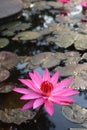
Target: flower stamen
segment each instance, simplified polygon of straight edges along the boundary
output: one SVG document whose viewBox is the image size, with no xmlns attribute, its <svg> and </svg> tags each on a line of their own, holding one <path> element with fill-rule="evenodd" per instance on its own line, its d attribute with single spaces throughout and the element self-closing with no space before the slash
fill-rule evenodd
<svg viewBox="0 0 87 130">
<path fill-rule="evenodd" d="M 41 86 L 41 90 L 45 95 L 49 95 L 53 89 L 53 84 L 52 83 L 48 81 L 43 81 L 45 82 L 42 82 Z"/>
</svg>

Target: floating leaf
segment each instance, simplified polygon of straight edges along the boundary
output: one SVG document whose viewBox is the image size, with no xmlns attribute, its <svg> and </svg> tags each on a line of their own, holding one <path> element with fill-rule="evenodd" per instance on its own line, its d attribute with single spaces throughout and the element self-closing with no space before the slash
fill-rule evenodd
<svg viewBox="0 0 87 130">
<path fill-rule="evenodd" d="M 52 54 L 46 57 L 42 64 L 42 67 L 46 68 L 50 68 L 56 66 L 60 64 L 61 60 L 63 60 L 65 57 L 63 53 L 52 53 Z"/>
<path fill-rule="evenodd" d="M 60 70 L 62 76 L 67 76 L 72 75 L 73 79 L 74 77 L 73 83 L 68 87 L 72 87 L 76 89 L 81 89 L 82 90 L 87 89 L 87 79 L 86 81 L 87 77 L 87 63 L 83 63 L 85 64 L 74 64 L 68 65 L 64 67 L 56 67 L 55 70 Z"/>
<path fill-rule="evenodd" d="M 4 68 L 10 69 L 15 66 L 18 62 L 18 58 L 17 55 L 11 52 L 5 51 L 1 51 L 0 54 L 0 66 Z"/>
<path fill-rule="evenodd" d="M 35 114 L 36 113 L 29 110 L 23 111 L 19 108 L 16 109 L 10 109 L 0 110 L 0 120 L 5 123 L 14 123 L 18 125 L 19 125 L 24 122 L 26 122 L 26 120 L 29 120 L 33 118 Z"/>
<path fill-rule="evenodd" d="M 0 48 L 2 48 L 8 45 L 9 44 L 9 40 L 6 38 L 0 38 Z"/>
<path fill-rule="evenodd" d="M 15 86 L 15 84 L 11 82 L 4 82 L 0 83 L 0 93 L 7 93 L 12 91 Z"/>
<path fill-rule="evenodd" d="M 75 69 L 77 65 L 78 64 L 73 64 L 71 65 L 70 63 L 69 65 L 62 67 L 59 66 L 55 68 L 56 72 L 58 70 L 60 70 L 61 76 L 68 76 L 73 75 Z"/>
<path fill-rule="evenodd" d="M 86 59 L 87 61 L 87 53 L 84 53 L 81 58 L 82 59 Z"/>
<path fill-rule="evenodd" d="M 87 49 L 87 35 L 84 35 L 79 33 L 78 35 L 77 33 L 77 38 L 74 44 L 76 49 L 80 50 L 84 50 Z"/>
<path fill-rule="evenodd" d="M 23 31 L 29 28 L 31 25 L 30 23 L 23 23 L 20 21 L 13 21 L 15 22 L 6 23 L 5 25 L 1 25 L 1 27 L 0 27 L 2 31 L 2 35 L 5 36 L 13 36 L 14 35 L 16 31 Z"/>
<path fill-rule="evenodd" d="M 5 1 L 1 0 L 0 3 L 0 19 L 6 18 L 10 16 L 14 15 L 22 11 L 23 7 L 23 4 L 21 0 L 11 0 L 13 1 L 7 0 L 3 0 Z"/>
<path fill-rule="evenodd" d="M 32 119 L 35 115 L 36 112 L 30 110 L 22 111 L 21 108 L 25 102 L 26 101 L 23 102 L 22 100 L 22 102 L 19 100 L 20 94 L 18 94 L 11 92 L 12 93 L 8 93 L 4 95 L 5 94 L 1 94 L 0 97 L 1 98 L 3 98 L 3 100 L 4 101 L 0 100 L 0 104 L 2 109 L 0 109 L 0 120 L 5 123 L 14 123 L 18 125 L 24 122 L 26 122 L 26 120 L 28 120 Z"/>
<path fill-rule="evenodd" d="M 85 123 L 85 121 L 87 118 L 87 109 L 76 104 L 71 104 L 67 106 L 63 106 L 62 108 L 62 112 L 65 117 L 70 121 L 76 123 L 82 124 L 84 121 Z"/>
<path fill-rule="evenodd" d="M 57 65 L 59 65 L 60 61 L 65 58 L 64 54 L 62 53 L 58 53 L 46 52 L 42 52 L 44 53 L 40 53 L 36 55 L 31 57 L 29 63 L 28 68 L 32 68 L 30 69 L 35 68 L 40 66 L 40 65 L 44 68 L 49 68 L 53 67 Z"/>
<path fill-rule="evenodd" d="M 42 34 L 38 32 L 28 31 L 24 31 L 26 32 L 22 32 L 17 35 L 12 39 L 15 40 L 19 40 L 17 39 L 24 40 L 31 40 L 39 38 Z"/>
<path fill-rule="evenodd" d="M 53 34 L 55 34 L 54 37 L 54 39 L 53 39 L 56 45 L 60 46 L 58 47 L 62 47 L 66 48 L 70 46 L 74 43 L 74 41 L 76 38 L 76 34 L 73 32 L 67 27 L 61 26 L 57 26 L 57 31 Z"/>
<path fill-rule="evenodd" d="M 78 64 L 76 68 L 75 69 L 73 74 L 74 78 L 73 86 L 76 88 L 82 89 L 84 89 L 82 90 L 87 89 L 87 63 L 83 63 L 85 64 Z"/>
<path fill-rule="evenodd" d="M 26 31 L 19 33 L 15 36 L 14 35 L 13 40 L 33 40 L 38 38 L 42 36 L 50 33 L 54 31 L 55 29 L 56 31 L 57 25 L 58 24 L 54 24 L 48 27 L 49 28 L 42 30 L 44 31 L 36 31 L 38 32 L 34 31 Z"/>
<path fill-rule="evenodd" d="M 10 72 L 8 70 L 1 68 L 0 69 L 0 82 L 1 82 L 5 80 L 10 76 Z"/>
<path fill-rule="evenodd" d="M 46 1 L 38 1 L 40 2 L 35 2 L 34 7 L 33 5 L 33 10 L 34 12 L 38 10 L 41 11 L 45 9 L 50 9 L 50 6 L 48 6 Z"/>
<path fill-rule="evenodd" d="M 50 56 L 52 53 L 50 52 L 43 52 L 45 53 L 40 53 L 36 55 L 31 57 L 29 63 L 30 64 L 26 67 L 33 69 L 31 68 L 36 68 L 40 66 L 38 65 L 40 65 L 44 62 L 46 58 Z"/>
<path fill-rule="evenodd" d="M 62 5 L 60 2 L 50 1 L 46 3 L 48 4 L 46 5 L 50 5 L 48 6 L 55 8 L 55 9 L 59 9 L 63 6 Z"/>
<path fill-rule="evenodd" d="M 79 62 L 80 58 L 80 54 L 81 53 L 72 51 L 70 52 L 66 52 L 65 54 L 66 58 L 65 62 L 66 66 L 68 64 L 77 64 Z"/>
</svg>

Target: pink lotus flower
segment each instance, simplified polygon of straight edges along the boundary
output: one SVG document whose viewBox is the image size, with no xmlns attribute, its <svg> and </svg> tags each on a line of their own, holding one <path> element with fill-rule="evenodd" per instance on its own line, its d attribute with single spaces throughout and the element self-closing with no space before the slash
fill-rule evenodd
<svg viewBox="0 0 87 130">
<path fill-rule="evenodd" d="M 60 2 L 64 4 L 68 4 L 71 0 L 58 0 L 58 2 Z"/>
<path fill-rule="evenodd" d="M 82 7 L 87 8 L 87 2 L 84 0 L 82 0 L 81 3 Z"/>
<path fill-rule="evenodd" d="M 72 98 L 68 96 L 71 96 L 75 94 L 78 94 L 79 92 L 71 88 L 65 88 L 69 85 L 70 85 L 73 79 L 72 78 L 68 78 L 64 80 L 63 80 L 60 82 L 58 82 L 58 80 L 60 73 L 58 71 L 51 77 L 50 78 L 50 74 L 47 68 L 44 73 L 43 77 L 41 77 L 37 71 L 34 71 L 34 73 L 29 73 L 29 77 L 30 76 L 32 80 L 28 79 L 19 79 L 19 81 L 20 81 L 28 87 L 26 88 L 16 88 L 12 89 L 16 92 L 21 93 L 24 95 L 19 99 L 24 100 L 29 100 L 29 102 L 24 105 L 22 109 L 22 110 L 26 110 L 32 108 L 34 109 L 40 106 L 44 105 L 47 112 L 51 115 L 53 115 L 54 111 L 53 103 L 63 105 L 67 105 L 73 102 L 74 102 L 76 101 Z"/>
</svg>

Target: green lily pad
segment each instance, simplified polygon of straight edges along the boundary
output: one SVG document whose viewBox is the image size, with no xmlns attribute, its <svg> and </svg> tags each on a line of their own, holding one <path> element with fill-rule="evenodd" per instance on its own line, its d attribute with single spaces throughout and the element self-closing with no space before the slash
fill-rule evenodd
<svg viewBox="0 0 87 130">
<path fill-rule="evenodd" d="M 6 38 L 0 38 L 0 48 L 2 48 L 8 45 L 9 44 L 9 40 Z"/>
</svg>

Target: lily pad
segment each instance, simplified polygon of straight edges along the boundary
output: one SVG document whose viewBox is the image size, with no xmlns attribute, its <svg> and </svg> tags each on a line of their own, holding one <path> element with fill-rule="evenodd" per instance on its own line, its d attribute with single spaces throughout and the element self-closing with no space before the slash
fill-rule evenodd
<svg viewBox="0 0 87 130">
<path fill-rule="evenodd" d="M 0 83 L 0 93 L 7 93 L 12 91 L 15 86 L 15 84 L 11 82 L 4 82 Z"/>
<path fill-rule="evenodd" d="M 84 121 L 85 123 L 85 121 L 87 118 L 87 109 L 80 106 L 76 104 L 71 104 L 67 106 L 63 106 L 62 108 L 62 112 L 65 117 L 70 121 L 76 123 L 82 124 Z"/>
<path fill-rule="evenodd" d="M 0 38 L 0 48 L 2 48 L 8 45 L 9 44 L 9 40 L 6 38 Z"/>
<path fill-rule="evenodd" d="M 1 68 L 0 69 L 0 82 L 1 82 L 5 80 L 10 76 L 10 72 L 8 70 Z"/>
<path fill-rule="evenodd" d="M 53 39 L 56 45 L 59 45 L 57 46 L 62 47 L 66 48 L 70 46 L 74 43 L 74 41 L 76 38 L 76 34 L 67 27 L 61 26 L 57 26 L 57 31 L 55 31 L 54 35 L 55 33 L 54 38 L 55 39 Z"/>
<path fill-rule="evenodd" d="M 74 78 L 73 86 L 76 88 L 82 89 L 84 89 L 82 90 L 87 89 L 87 79 L 86 81 L 87 77 L 87 63 L 83 63 L 85 64 L 78 64 L 76 68 L 75 69 L 73 74 Z"/>
<path fill-rule="evenodd" d="M 14 68 L 12 67 L 16 66 L 17 62 L 18 64 L 18 59 L 17 55 L 11 52 L 5 51 L 1 51 L 0 54 L 0 66 L 4 68 L 9 69 Z"/>
<path fill-rule="evenodd" d="M 29 28 L 31 25 L 30 23 L 23 23 L 20 21 L 12 21 L 14 22 L 7 23 L 4 25 L 2 25 L 0 26 L 2 33 L 3 36 L 11 36 L 15 35 L 15 32 L 18 31 L 23 31 Z"/>
<path fill-rule="evenodd" d="M 77 33 L 77 38 L 74 44 L 76 49 L 80 50 L 84 50 L 87 49 L 87 35 L 84 35 L 79 33 L 78 35 Z"/>
<path fill-rule="evenodd" d="M 35 114 L 36 113 L 29 110 L 23 111 L 19 108 L 16 109 L 10 109 L 0 110 L 0 119 L 2 122 L 9 123 L 13 123 L 19 125 L 22 123 L 27 121 L 28 120 L 34 119 L 33 118 Z"/>
<path fill-rule="evenodd" d="M 86 59 L 87 61 L 87 53 L 84 53 L 81 58 L 82 59 Z"/>
<path fill-rule="evenodd" d="M 21 0 L 11 0 L 13 1 L 9 0 L 1 0 L 0 3 L 0 19 L 6 18 L 10 16 L 14 15 L 22 11 L 23 7 L 23 4 Z"/>
<path fill-rule="evenodd" d="M 87 89 L 87 79 L 86 81 L 87 77 L 87 63 L 83 63 L 85 64 L 74 64 L 68 65 L 64 67 L 56 67 L 55 70 L 60 70 L 62 76 L 70 76 L 71 75 L 74 79 L 72 83 L 69 87 L 74 87 L 72 88 L 84 90 Z"/>
<path fill-rule="evenodd" d="M 78 64 L 73 64 L 71 65 L 70 63 L 69 65 L 62 67 L 59 66 L 55 68 L 55 71 L 60 70 L 61 76 L 72 76 L 77 65 Z"/>
<path fill-rule="evenodd" d="M 72 51 L 70 52 L 66 52 L 65 54 L 66 58 L 65 62 L 66 66 L 68 64 L 76 64 L 80 61 L 81 57 L 80 59 L 80 54 L 81 53 Z"/>
<path fill-rule="evenodd" d="M 22 32 L 17 35 L 12 39 L 15 40 L 19 40 L 17 39 L 22 40 L 31 40 L 39 38 L 42 34 L 38 32 L 28 31 L 24 31 L 26 32 Z"/>
<path fill-rule="evenodd" d="M 63 60 L 65 57 L 63 53 L 53 53 L 49 56 L 47 56 L 42 64 L 42 67 L 46 68 L 50 68 L 56 66 L 60 64 L 61 60 Z"/>
<path fill-rule="evenodd" d="M 57 65 L 60 65 L 58 64 L 62 61 L 61 60 L 65 58 L 64 53 L 58 53 L 60 52 L 56 53 L 48 52 L 42 52 L 44 53 L 40 53 L 36 55 L 31 57 L 29 63 L 28 68 L 32 68 L 30 69 L 38 67 L 41 65 L 43 68 L 49 68 L 53 67 Z"/>
<path fill-rule="evenodd" d="M 26 31 L 19 33 L 13 37 L 13 40 L 33 40 L 38 38 L 42 36 L 50 33 L 56 30 L 57 28 L 56 29 L 57 25 L 56 24 L 52 24 L 54 25 L 50 25 L 47 29 L 45 29 L 42 31 L 36 31 L 38 32 L 34 31 Z"/>
<path fill-rule="evenodd" d="M 53 8 L 58 9 L 60 9 L 62 5 L 61 3 L 53 1 L 49 1 L 48 3 L 47 1 L 47 5 L 48 5 Z"/>
<path fill-rule="evenodd" d="M 19 99 L 19 94 L 17 94 L 12 92 L 4 95 L 3 93 L 0 98 L 3 98 L 3 103 L 0 99 L 1 108 L 3 109 L 0 109 L 0 120 L 5 123 L 14 123 L 18 125 L 19 125 L 24 122 L 26 122 L 26 120 L 30 120 L 34 117 L 36 112 L 30 110 L 22 111 L 21 108 L 24 103 L 22 100 L 22 103 Z"/>
<path fill-rule="evenodd" d="M 35 2 L 34 7 L 33 5 L 33 9 L 34 13 L 36 11 L 41 11 L 45 9 L 50 9 L 50 6 L 48 6 L 46 1 L 38 1 L 40 2 Z"/>
</svg>

